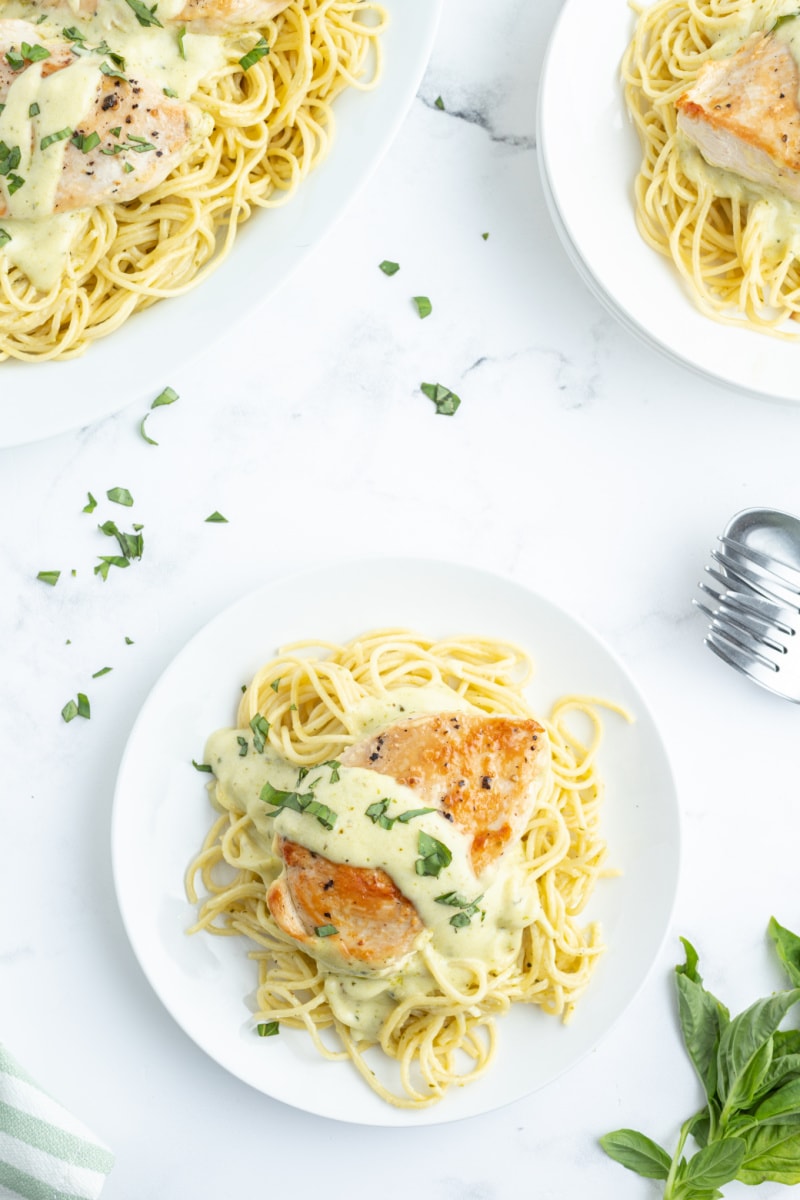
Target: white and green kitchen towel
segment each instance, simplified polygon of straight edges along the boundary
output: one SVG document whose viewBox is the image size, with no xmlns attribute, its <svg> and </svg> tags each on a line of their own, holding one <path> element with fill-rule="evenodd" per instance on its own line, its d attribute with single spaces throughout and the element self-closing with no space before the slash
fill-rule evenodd
<svg viewBox="0 0 800 1200">
<path fill-rule="evenodd" d="M 97 1200 L 115 1157 L 87 1128 L 41 1089 L 0 1042 L 0 1197 L 23 1197 L 27 1200 Z"/>
</svg>

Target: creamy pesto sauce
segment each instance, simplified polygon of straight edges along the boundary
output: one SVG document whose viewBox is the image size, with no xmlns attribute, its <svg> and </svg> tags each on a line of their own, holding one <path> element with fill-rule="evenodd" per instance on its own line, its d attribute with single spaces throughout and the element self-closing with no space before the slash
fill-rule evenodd
<svg viewBox="0 0 800 1200">
<path fill-rule="evenodd" d="M 787 244 L 795 256 L 800 255 L 800 204 L 768 185 L 751 183 L 735 173 L 708 163 L 691 140 L 679 133 L 678 144 L 682 167 L 687 177 L 699 187 L 707 186 L 718 196 L 735 200 L 748 206 L 750 217 L 758 220 L 764 245 L 775 250 L 776 254 L 782 254 Z"/>
<path fill-rule="evenodd" d="M 2 176 L 0 182 L 11 219 L 0 218 L 0 227 L 11 236 L 0 252 L 26 275 L 39 290 L 46 291 L 59 280 L 71 248 L 85 227 L 85 221 L 51 214 L 68 142 L 64 140 L 40 149 L 41 138 L 65 128 L 77 128 L 91 110 L 101 64 L 108 57 L 92 54 L 79 57 L 70 66 L 42 78 L 41 62 L 32 64 L 19 74 L 8 90 L 0 120 L 0 138 L 8 147 L 20 146 L 21 160 L 17 173 L 26 183 L 10 196 Z M 203 80 L 218 71 L 227 60 L 226 39 L 218 35 L 185 33 L 179 43 L 177 26 L 168 21 L 181 10 L 186 0 L 159 0 L 157 14 L 164 27 L 141 27 L 126 0 L 102 0 L 94 17 L 86 17 L 76 11 L 77 5 L 41 6 L 28 0 L 11 0 L 3 5 L 3 18 L 22 18 L 36 23 L 43 14 L 47 19 L 35 27 L 43 42 L 63 37 L 64 27 L 78 27 L 89 47 L 104 43 L 125 60 L 125 76 L 130 79 L 140 76 L 188 101 Z M 40 114 L 32 119 L 28 112 L 34 100 L 39 106 Z M 239 47 L 240 35 L 234 34 L 232 43 Z"/>
<path fill-rule="evenodd" d="M 456 986 L 464 986 L 472 975 L 471 962 L 479 971 L 504 969 L 519 953 L 523 928 L 535 919 L 539 910 L 538 894 L 527 879 L 521 850 L 515 847 L 478 877 L 471 866 L 469 838 L 438 810 L 394 825 L 389 831 L 372 821 L 365 811 L 371 804 L 389 797 L 388 816 L 425 806 L 423 796 L 389 777 L 367 769 L 340 767 L 336 783 L 329 766 L 315 767 L 298 785 L 298 770 L 268 746 L 262 755 L 254 750 L 249 730 L 224 729 L 210 735 L 204 759 L 213 769 L 217 788 L 236 809 L 247 812 L 254 826 L 252 845 L 263 849 L 264 859 L 252 868 L 270 883 L 280 866 L 272 848 L 274 835 L 284 836 L 338 863 L 383 870 L 414 905 L 425 927 L 410 957 L 381 971 L 343 965 L 333 940 L 321 939 L 316 955 L 326 976 L 325 994 L 338 1018 L 373 1041 L 388 1013 L 405 996 L 437 988 L 426 959 Z M 465 702 L 455 702 L 449 689 L 410 688 L 394 694 L 392 702 L 368 700 L 358 706 L 357 719 L 365 734 L 377 731 L 402 715 L 470 709 Z M 286 809 L 271 817 L 272 808 L 259 798 L 266 781 L 279 791 L 313 791 L 314 798 L 337 814 L 330 831 L 313 816 Z M 420 830 L 446 844 L 453 861 L 435 877 L 416 874 Z M 455 928 L 449 921 L 458 909 L 437 902 L 436 897 L 455 891 L 471 902 L 479 899 L 479 911 L 465 927 Z M 247 738 L 248 752 L 242 756 L 240 738 Z"/>
</svg>

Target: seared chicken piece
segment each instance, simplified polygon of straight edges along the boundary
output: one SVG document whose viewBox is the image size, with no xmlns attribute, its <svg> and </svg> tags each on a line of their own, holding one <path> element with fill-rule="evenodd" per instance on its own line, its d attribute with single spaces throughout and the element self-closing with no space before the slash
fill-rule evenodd
<svg viewBox="0 0 800 1200">
<path fill-rule="evenodd" d="M 283 931 L 311 950 L 318 942 L 317 929 L 331 924 L 337 929 L 336 947 L 342 958 L 355 964 L 382 966 L 409 953 L 423 926 L 414 906 L 399 890 L 385 871 L 335 863 L 285 838 L 278 841 L 278 852 L 284 863 L 284 872 L 268 891 L 269 910 Z"/>
<path fill-rule="evenodd" d="M 182 10 L 168 18 L 171 22 L 195 23 L 204 31 L 222 32 L 229 30 L 256 29 L 276 16 L 288 6 L 291 0 L 186 0 Z M 92 17 L 97 13 L 101 0 L 39 0 L 43 7 L 68 9 L 78 16 Z M 168 20 L 157 8 L 155 15 L 162 24 Z"/>
<path fill-rule="evenodd" d="M 63 150 L 64 155 L 52 209 L 53 214 L 100 205 L 105 202 L 130 200 L 158 185 L 205 132 L 206 119 L 197 107 L 164 96 L 162 87 L 143 79 L 124 79 L 101 72 L 98 59 L 96 90 L 85 115 L 76 125 L 69 139 L 59 139 L 61 147 L 38 148 L 42 132 L 33 118 L 31 122 L 31 147 L 42 154 Z M 26 21 L 0 19 L 0 103 L 6 103 L 13 83 L 34 66 L 27 57 L 16 71 L 11 64 L 20 60 L 22 44 L 45 49 L 50 56 L 37 63 L 43 79 L 88 60 L 76 56 L 68 42 L 43 38 L 40 30 Z M 0 216 L 10 215 L 8 206 L 0 194 Z"/>
<path fill-rule="evenodd" d="M 729 170 L 754 183 L 775 188 L 795 200 L 800 200 L 800 107 L 798 103 L 800 72 L 789 47 L 777 36 L 755 32 L 732 56 L 707 62 L 700 71 L 695 82 L 676 102 L 679 129 L 696 145 L 709 164 Z"/>
<path fill-rule="evenodd" d="M 417 792 L 421 803 L 439 810 L 471 838 L 470 853 L 476 877 L 521 837 L 535 807 L 541 787 L 550 771 L 550 749 L 545 731 L 535 720 L 456 713 L 418 716 L 392 724 L 381 733 L 349 748 L 340 756 L 341 766 L 366 768 L 388 776 Z M 269 909 L 282 930 L 313 953 L 319 927 L 333 924 L 338 934 L 325 939 L 327 950 L 335 947 L 345 962 L 381 967 L 407 955 L 423 926 L 412 902 L 403 895 L 385 871 L 336 864 L 282 837 L 276 847 L 285 867 L 268 892 Z"/>
</svg>

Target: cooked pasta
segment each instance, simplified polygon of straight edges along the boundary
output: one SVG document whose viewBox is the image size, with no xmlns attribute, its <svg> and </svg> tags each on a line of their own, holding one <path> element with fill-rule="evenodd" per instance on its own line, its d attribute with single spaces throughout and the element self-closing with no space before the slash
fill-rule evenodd
<svg viewBox="0 0 800 1200">
<path fill-rule="evenodd" d="M 543 724 L 550 744 L 545 781 L 519 841 L 501 857 L 496 888 L 518 886 L 517 897 L 527 895 L 527 916 L 511 934 L 473 942 L 484 950 L 461 957 L 451 949 L 484 906 L 490 928 L 491 875 L 482 878 L 483 894 L 449 921 L 462 927 L 444 955 L 425 934 L 396 970 L 348 974 L 321 954 L 309 954 L 278 925 L 267 903 L 267 891 L 282 866 L 271 851 L 271 824 L 260 819 L 259 783 L 283 762 L 286 777 L 311 778 L 316 813 L 335 818 L 327 804 L 341 808 L 342 758 L 363 742 L 365 729 L 384 730 L 402 714 L 451 712 L 530 719 L 525 690 L 532 668 L 526 652 L 514 645 L 476 636 L 435 641 L 401 629 L 381 629 L 342 645 L 306 642 L 287 647 L 259 671 L 242 696 L 235 735 L 244 787 L 236 788 L 212 737 L 205 755 L 218 776 L 209 788 L 219 814 L 186 878 L 187 894 L 200 911 L 192 931 L 247 938 L 258 969 L 257 1009 L 252 1022 L 263 1033 L 285 1027 L 305 1029 L 326 1059 L 350 1059 L 369 1086 L 388 1102 L 404 1107 L 423 1107 L 439 1101 L 450 1085 L 475 1079 L 490 1063 L 496 1042 L 495 1018 L 515 1003 L 530 1004 L 566 1021 L 587 986 L 603 946 L 597 925 L 582 916 L 604 866 L 607 851 L 600 831 L 602 792 L 595 764 L 603 733 L 598 700 L 565 696 Z M 375 993 L 388 986 L 386 1004 L 358 1009 L 361 985 Z M 342 990 L 353 986 L 352 1016 L 342 1012 Z M 371 838 L 388 836 L 363 816 L 360 821 Z M 392 781 L 366 770 L 360 775 L 380 779 L 378 796 Z M 394 819 L 419 818 L 432 809 L 415 809 Z M 591 731 L 587 742 L 575 730 L 575 721 Z M 268 760 L 263 768 L 254 756 L 259 747 Z M 383 1067 L 375 1060 L 375 1045 L 384 1053 Z"/>
<path fill-rule="evenodd" d="M 383 8 L 370 0 L 296 0 L 258 30 L 234 31 L 221 36 L 221 59 L 198 81 L 191 98 L 214 126 L 163 182 L 127 203 L 103 203 L 66 216 L 51 243 L 60 264 L 53 279 L 46 269 L 37 286 L 10 253 L 26 242 L 22 221 L 6 245 L 0 228 L 0 359 L 43 360 L 81 355 L 90 343 L 115 331 L 134 313 L 196 285 L 221 263 L 232 247 L 239 226 L 258 209 L 284 204 L 325 154 L 333 131 L 333 103 L 344 88 L 371 88 L 380 77 L 380 35 L 387 21 Z M 36 8 L 36 0 L 11 0 L 14 16 Z M 268 47 L 261 57 L 251 54 L 254 44 Z"/>
<path fill-rule="evenodd" d="M 790 323 L 800 316 L 800 205 L 777 191 L 741 177 L 735 171 L 711 165 L 678 127 L 676 101 L 694 84 L 704 64 L 733 55 L 753 32 L 772 32 L 779 17 L 797 10 L 782 0 L 658 0 L 650 6 L 633 5 L 637 14 L 635 32 L 621 66 L 626 103 L 638 133 L 644 157 L 635 184 L 636 219 L 646 243 L 673 261 L 696 305 L 707 315 L 723 323 L 745 325 L 786 339 L 800 336 Z"/>
</svg>

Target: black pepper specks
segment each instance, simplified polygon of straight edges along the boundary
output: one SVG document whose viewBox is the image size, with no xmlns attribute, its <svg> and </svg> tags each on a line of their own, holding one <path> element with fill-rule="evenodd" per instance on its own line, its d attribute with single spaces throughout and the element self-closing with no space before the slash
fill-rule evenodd
<svg viewBox="0 0 800 1200">
<path fill-rule="evenodd" d="M 482 789 L 487 790 L 491 789 L 492 783 L 492 776 L 483 776 L 481 781 L 481 785 Z"/>
</svg>

